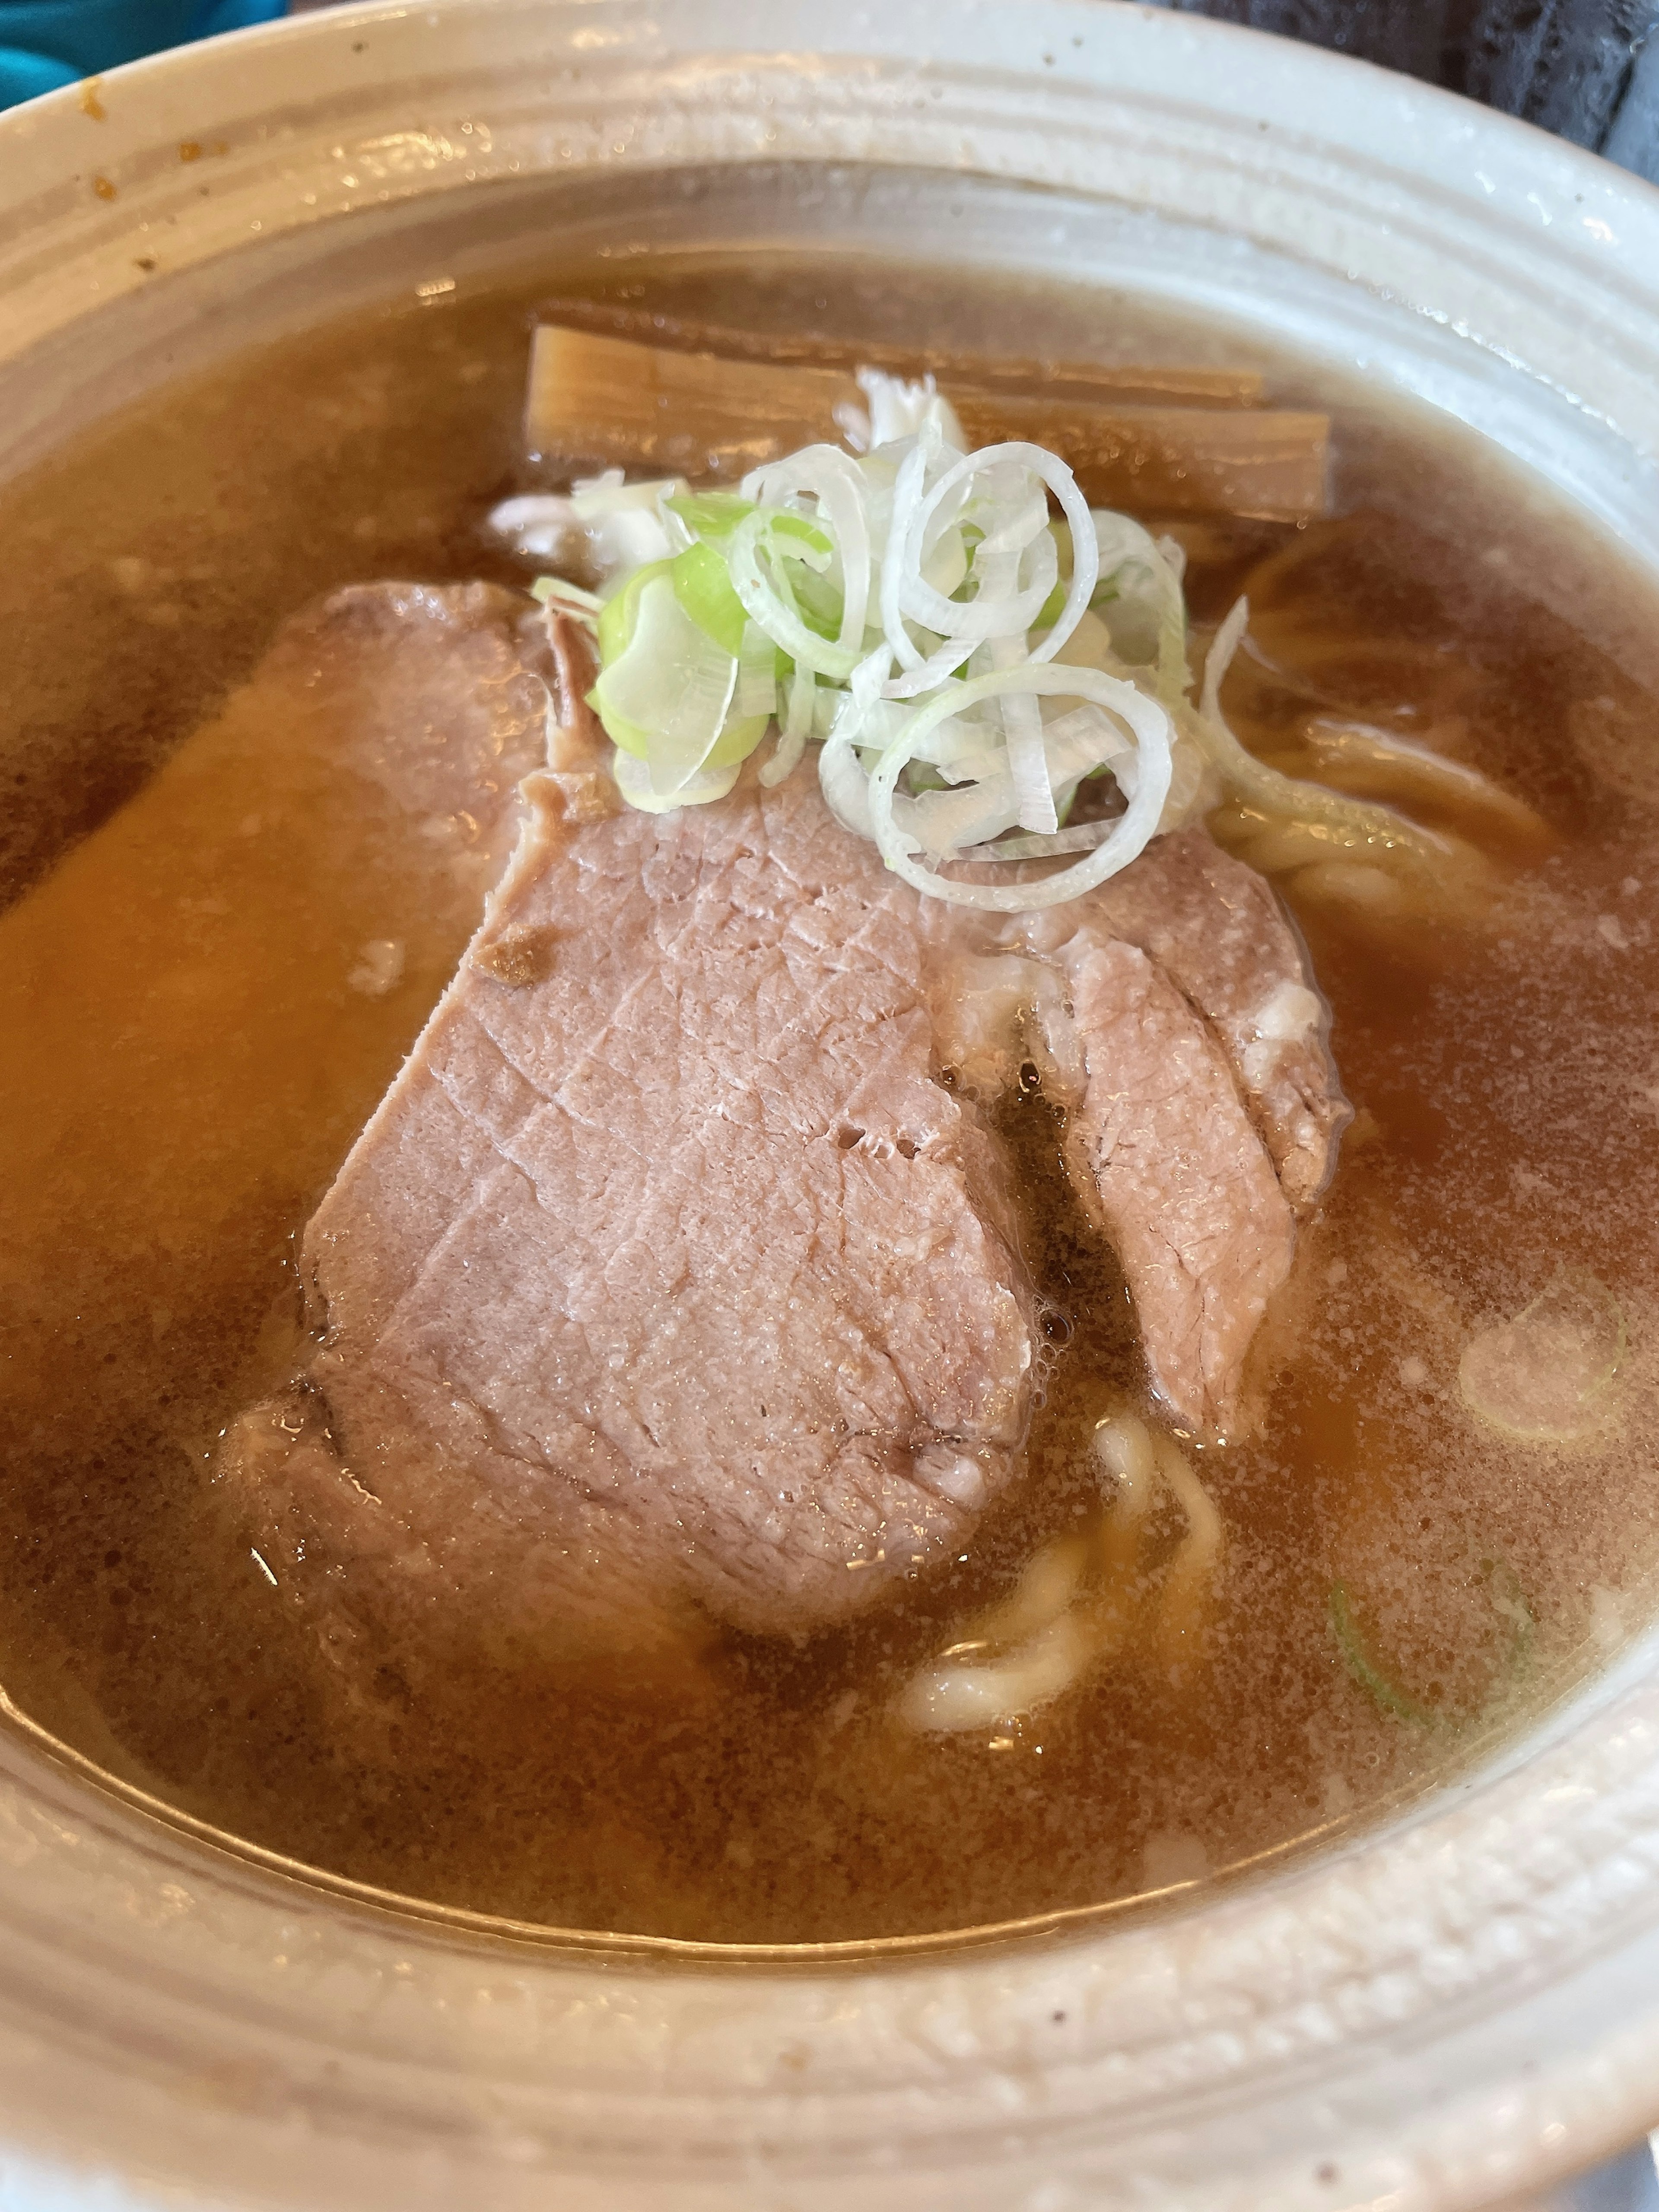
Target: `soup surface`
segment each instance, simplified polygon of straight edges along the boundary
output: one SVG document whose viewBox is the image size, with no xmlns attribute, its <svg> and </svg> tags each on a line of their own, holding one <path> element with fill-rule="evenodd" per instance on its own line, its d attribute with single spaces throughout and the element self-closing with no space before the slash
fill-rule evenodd
<svg viewBox="0 0 1659 2212">
<path fill-rule="evenodd" d="M 235 1837 L 387 1891 L 556 1927 L 769 1945 L 919 1936 L 1101 1906 L 1206 1877 L 1366 1818 L 1470 1759 L 1613 1648 L 1645 1609 L 1658 1540 L 1651 1449 L 1659 1178 L 1659 708 L 1651 652 L 1659 610 L 1605 550 L 1455 434 L 1224 331 L 1197 331 L 1112 295 L 812 259 L 683 256 L 557 270 L 329 327 L 143 404 L 0 495 L 9 562 L 0 605 L 19 663 L 3 703 L 9 908 L 0 921 L 6 1480 L 0 1488 L 0 1679 L 13 1705 L 113 1775 Z M 525 483 L 518 426 L 536 301 L 580 290 L 756 329 L 1083 358 L 1265 366 L 1273 398 L 1331 407 L 1336 444 L 1332 515 L 1304 526 L 1220 520 L 1182 524 L 1194 621 L 1212 625 L 1247 591 L 1252 629 L 1224 697 L 1246 744 L 1296 772 L 1370 789 L 1350 731 L 1379 730 L 1474 772 L 1386 793 L 1486 856 L 1485 890 L 1455 912 L 1331 896 L 1310 860 L 1224 808 L 1215 833 L 1275 878 L 1307 939 L 1355 1122 L 1253 1356 L 1266 1413 L 1239 1441 L 1191 1452 L 1224 1532 L 1200 1634 L 1180 1648 L 1133 1636 L 1068 1692 L 1006 1727 L 918 1735 L 901 1717 L 903 1687 L 1057 1535 L 1097 1527 L 1103 1501 L 1088 1443 L 1104 1405 L 1145 1402 L 1145 1373 L 1121 1276 L 1060 1171 L 1058 1121 L 1039 1087 L 1005 1108 L 1024 1254 L 1048 1304 L 1051 1360 L 1022 1476 L 960 1558 L 850 1627 L 798 1639 L 722 1633 L 672 1679 L 485 1650 L 437 1678 L 384 1654 L 400 1692 L 368 1705 L 343 1694 L 213 1482 L 215 1443 L 238 1412 L 301 1364 L 295 1239 L 436 1001 L 477 919 L 478 884 L 416 878 L 362 779 L 288 744 L 280 714 L 222 703 L 295 609 L 356 579 L 528 580 L 482 525 L 490 504 Z M 1471 1408 L 1465 1352 L 1541 1298 L 1613 1346 L 1567 1441 L 1504 1433 Z"/>
</svg>

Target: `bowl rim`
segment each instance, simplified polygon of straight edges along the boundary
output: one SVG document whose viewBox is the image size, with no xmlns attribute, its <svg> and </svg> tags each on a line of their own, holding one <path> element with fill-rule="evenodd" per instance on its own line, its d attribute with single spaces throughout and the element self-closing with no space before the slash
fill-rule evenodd
<svg viewBox="0 0 1659 2212">
<path fill-rule="evenodd" d="M 1650 1636 L 1534 1737 L 1378 1832 L 1164 1922 L 1140 1919 L 1062 1945 L 737 1977 L 543 1953 L 483 1929 L 472 1938 L 342 1909 L 143 1815 L 15 1730 L 0 1746 L 1 2106 L 17 2140 L 73 2168 L 112 2162 L 211 2198 L 231 2175 L 250 2203 L 423 2203 L 486 2173 L 501 2206 L 535 2202 L 555 2175 L 571 2205 L 1042 2205 L 1308 2208 L 1376 2200 L 1445 2212 L 1559 2177 L 1630 2140 L 1659 2108 L 1659 1645 Z M 743 0 L 447 0 L 423 8 L 374 0 L 156 56 L 0 116 L 0 368 L 23 382 L 58 336 L 146 293 L 155 260 L 179 275 L 390 202 L 423 210 L 477 183 L 823 155 L 1082 191 L 1109 148 L 1117 195 L 1351 285 L 1357 311 L 1407 319 L 1468 354 L 1467 416 L 1514 391 L 1583 425 L 1589 461 L 1557 481 L 1658 570 L 1659 321 L 1659 191 L 1526 125 L 1343 57 L 1125 0 L 893 0 L 842 16 L 776 0 L 762 46 Z M 390 2112 L 424 2135 L 393 2199 L 370 2152 Z M 181 149 L 210 136 L 224 143 L 206 200 Z M 333 2022 L 307 2057 L 308 2020 Z"/>
</svg>

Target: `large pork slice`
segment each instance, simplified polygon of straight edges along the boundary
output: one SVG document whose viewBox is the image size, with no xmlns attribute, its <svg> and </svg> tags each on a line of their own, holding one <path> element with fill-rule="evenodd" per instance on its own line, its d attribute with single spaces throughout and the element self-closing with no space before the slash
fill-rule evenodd
<svg viewBox="0 0 1659 2212">
<path fill-rule="evenodd" d="M 306 1233 L 302 1264 L 323 1344 L 296 1394 L 246 1418 L 227 1462 L 264 1492 L 272 1572 L 302 1582 L 367 1553 L 391 1559 L 436 1604 L 462 1593 L 542 1618 L 548 1634 L 645 1641 L 688 1607 L 756 1630 L 796 1630 L 839 1620 L 959 1545 L 1014 1470 L 1029 1413 L 1034 1304 L 1010 1239 L 1000 1163 L 980 1119 L 938 1082 L 915 896 L 831 822 L 812 778 L 764 791 L 751 776 L 728 802 L 657 817 L 571 804 L 571 780 L 532 781 L 533 821 L 463 967 Z"/>
<path fill-rule="evenodd" d="M 212 1371 L 228 1340 L 248 1341 L 271 1297 L 270 1261 L 380 1097 L 475 929 L 516 841 L 520 781 L 546 756 L 546 628 L 523 597 L 492 587 L 383 585 L 343 589 L 285 623 L 256 670 L 140 790 L 0 919 L 0 1413 L 8 1433 L 84 1458 L 106 1439 L 162 1419 L 193 1436 L 180 1376 Z"/>
<path fill-rule="evenodd" d="M 375 1652 L 391 1612 L 441 1619 L 545 1649 L 673 1648 L 694 1616 L 769 1632 L 835 1624 L 960 1546 L 1018 1467 L 1030 1401 L 1036 1306 L 1015 1249 L 1006 1164 L 983 1113 L 1030 1054 L 1066 1119 L 1066 1157 L 1079 1196 L 1125 1266 L 1155 1390 L 1180 1424 L 1214 1437 L 1235 1422 L 1250 1339 L 1290 1265 L 1296 1215 L 1317 1194 L 1345 1112 L 1304 954 L 1270 890 L 1196 830 L 1164 838 L 1100 892 L 1046 914 L 996 918 L 921 900 L 832 820 L 810 772 L 767 790 L 750 769 L 726 801 L 659 816 L 622 811 L 580 696 L 588 676 L 569 626 L 553 622 L 548 770 L 526 781 L 527 817 L 510 867 L 453 982 L 306 1232 L 302 1264 L 319 1350 L 295 1385 L 234 1425 L 219 1464 L 252 1506 L 264 1563 L 333 1644 Z"/>
</svg>

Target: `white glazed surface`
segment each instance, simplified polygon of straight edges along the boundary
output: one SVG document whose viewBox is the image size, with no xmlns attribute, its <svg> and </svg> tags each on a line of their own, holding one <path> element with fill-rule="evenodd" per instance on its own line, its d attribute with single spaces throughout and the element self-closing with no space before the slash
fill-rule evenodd
<svg viewBox="0 0 1659 2212">
<path fill-rule="evenodd" d="M 212 1851 L 100 1794 L 15 1732 L 0 1743 L 0 2204 L 346 2207 L 547 2206 L 569 2212 L 1456 2212 L 1540 2187 L 1626 2142 L 1659 2113 L 1659 1653 L 1650 1640 L 1534 1740 L 1380 1834 L 1170 1914 L 1030 1948 L 791 1972 L 569 1954 L 373 1912 Z M 1053 188 L 1030 217 L 1033 255 L 1096 277 L 1157 277 L 1167 295 L 1270 317 L 1280 334 L 1474 421 L 1659 568 L 1659 195 L 1570 149 L 1400 79 L 1183 15 L 1090 0 L 900 0 L 845 13 L 801 0 L 459 0 L 339 10 L 135 66 L 105 81 L 101 123 L 66 93 L 0 120 L 0 432 L 13 461 L 189 351 L 140 257 L 231 319 L 246 266 L 303 271 L 348 211 L 407 204 L 406 240 L 484 182 L 795 157 L 964 173 Z M 1141 211 L 1192 229 L 1178 266 L 1151 253 Z M 210 167 L 178 160 L 179 141 L 224 143 Z"/>
</svg>

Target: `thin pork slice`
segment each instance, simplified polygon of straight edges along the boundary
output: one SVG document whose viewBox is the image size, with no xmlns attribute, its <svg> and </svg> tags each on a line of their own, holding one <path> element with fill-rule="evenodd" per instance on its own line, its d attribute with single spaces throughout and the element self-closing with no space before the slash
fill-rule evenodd
<svg viewBox="0 0 1659 2212">
<path fill-rule="evenodd" d="M 1118 1253 L 1135 1304 L 1152 1386 L 1181 1425 L 1215 1437 L 1238 1421 L 1246 1355 L 1268 1300 L 1290 1272 L 1296 1218 L 1322 1188 L 1347 1109 L 1328 1048 L 1325 1014 L 1296 936 L 1269 886 L 1194 828 L 1158 839 L 1135 862 L 1088 897 L 1038 914 L 993 917 L 935 907 L 927 916 L 933 998 L 941 1054 L 972 1095 L 986 1102 L 1008 1090 L 1022 1055 L 1037 1063 L 1047 1092 L 1067 1115 L 1066 1158 L 1074 1188 Z"/>
<path fill-rule="evenodd" d="M 1270 1297 L 1288 1275 L 1293 1245 L 1292 1212 L 1218 1044 L 1167 973 L 1138 948 L 1085 926 L 1064 949 L 1064 972 L 1083 1059 L 1083 1079 L 1068 1111 L 1065 1152 L 1074 1185 L 1110 1240 L 1130 1284 L 1154 1384 L 1182 1424 L 1209 1434 L 1224 1434 L 1233 1422 L 1247 1354 Z"/>
<path fill-rule="evenodd" d="M 0 1242 L 0 1405 L 9 1432 L 82 1459 L 109 1437 L 165 1420 L 192 1440 L 209 1415 L 185 1407 L 185 1378 L 221 1371 L 252 1338 L 272 1297 L 271 1263 L 385 1090 L 467 943 L 515 842 L 520 781 L 546 753 L 547 629 L 523 597 L 491 587 L 383 585 L 343 589 L 284 623 L 256 669 L 131 799 L 0 918 L 0 1141 L 7 1231 Z"/>
<path fill-rule="evenodd" d="M 295 1392 L 244 1419 L 224 1463 L 264 1499 L 271 1571 L 327 1597 L 332 1576 L 346 1637 L 371 1564 L 395 1565 L 408 1601 L 479 1605 L 544 1639 L 646 1644 L 689 1610 L 754 1630 L 796 1631 L 840 1620 L 959 1546 L 1015 1469 L 1029 1412 L 1035 1307 L 1006 1223 L 1002 1166 L 978 1117 L 938 1082 L 914 895 L 831 822 L 812 778 L 764 791 L 750 775 L 728 802 L 662 816 L 611 813 L 532 779 L 533 819 L 463 968 L 306 1232 L 302 1263 L 322 1346 Z"/>
<path fill-rule="evenodd" d="M 1299 1213 L 1310 1207 L 1329 1176 L 1338 1139 L 1350 1115 L 1328 1048 L 1328 1019 L 1299 940 L 1272 885 L 1257 872 L 1221 850 L 1200 825 L 1157 838 L 1138 862 L 1103 885 L 1092 908 L 1096 921 L 1154 960 L 1215 1030 L 1269 1152 L 1286 1197 Z"/>
</svg>

